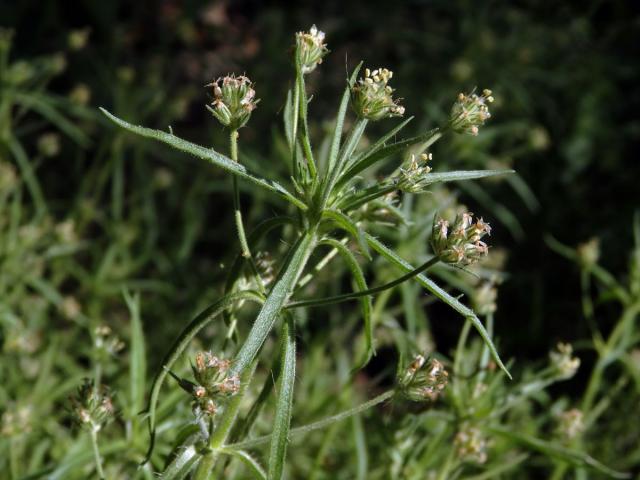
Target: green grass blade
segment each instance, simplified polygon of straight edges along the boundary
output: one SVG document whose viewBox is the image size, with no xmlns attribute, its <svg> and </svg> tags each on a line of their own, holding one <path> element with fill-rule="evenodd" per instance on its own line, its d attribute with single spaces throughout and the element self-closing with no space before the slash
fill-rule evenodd
<svg viewBox="0 0 640 480">
<path fill-rule="evenodd" d="M 140 313 L 140 294 L 133 295 L 126 290 L 123 290 L 123 296 L 128 307 L 131 321 L 130 340 L 130 367 L 129 371 L 130 375 L 130 416 L 137 414 L 143 408 L 144 402 L 144 393 L 146 381 L 146 367 L 145 344 L 144 333 Z"/>
<path fill-rule="evenodd" d="M 278 393 L 268 467 L 268 480 L 278 480 L 283 479 L 287 447 L 289 440 L 289 434 L 295 381 L 296 365 L 296 355 L 295 328 L 293 315 L 287 314 L 285 323 L 282 330 L 281 371 L 277 388 Z"/>
<path fill-rule="evenodd" d="M 264 470 L 257 460 L 244 450 L 239 450 L 231 448 L 221 448 L 220 452 L 238 459 L 246 466 L 256 479 L 261 480 L 266 480 L 267 476 Z"/>
<path fill-rule="evenodd" d="M 155 440 L 156 411 L 160 391 L 170 369 L 187 347 L 196 334 L 211 322 L 217 318 L 223 311 L 235 303 L 242 300 L 249 301 L 261 302 L 260 297 L 254 292 L 245 291 L 226 295 L 200 313 L 182 332 L 173 344 L 163 359 L 161 366 L 153 381 L 150 395 L 146 411 L 149 421 L 150 443 L 148 451 L 144 460 L 143 464 L 148 461 L 153 451 Z"/>
<path fill-rule="evenodd" d="M 472 323 L 489 349 L 495 361 L 510 379 L 512 378 L 506 367 L 502 361 L 493 342 L 485 328 L 473 310 L 464 305 L 423 274 L 414 276 L 417 282 Z M 409 273 L 415 268 L 378 240 L 367 233 L 367 240 L 371 248 L 402 270 Z"/>
<path fill-rule="evenodd" d="M 306 205 L 275 181 L 263 179 L 249 172 L 244 166 L 217 152 L 212 149 L 201 146 L 188 141 L 169 133 L 139 126 L 133 125 L 115 116 L 102 107 L 100 109 L 104 115 L 117 125 L 131 132 L 146 138 L 150 138 L 165 143 L 179 150 L 205 160 L 235 175 L 248 180 L 265 189 L 278 194 L 291 203 L 303 210 L 307 209 Z"/>
<path fill-rule="evenodd" d="M 345 245 L 334 239 L 327 239 L 322 242 L 336 249 L 342 257 L 350 270 L 355 284 L 359 291 L 363 291 L 368 289 L 367 283 L 363 272 L 355 257 Z M 372 311 L 371 296 L 361 297 L 360 303 L 365 329 L 366 351 L 366 355 L 362 362 L 359 362 L 359 366 L 357 369 L 364 367 L 375 353 L 373 334 Z"/>
</svg>

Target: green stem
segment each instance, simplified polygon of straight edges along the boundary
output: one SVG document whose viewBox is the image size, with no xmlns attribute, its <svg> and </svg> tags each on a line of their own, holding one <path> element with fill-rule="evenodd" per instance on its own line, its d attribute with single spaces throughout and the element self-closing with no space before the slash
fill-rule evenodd
<svg viewBox="0 0 640 480">
<path fill-rule="evenodd" d="M 392 281 L 380 286 L 365 290 L 318 299 L 294 302 L 287 305 L 287 308 L 293 308 L 325 305 L 338 303 L 378 293 L 392 288 L 420 274 L 435 264 L 439 261 L 439 257 L 433 257 L 422 265 L 402 276 Z"/>
<path fill-rule="evenodd" d="M 217 452 L 208 452 L 207 454 L 203 455 L 198 464 L 198 466 L 193 476 L 193 480 L 209 480 L 211 472 L 215 464 L 217 457 Z"/>
<path fill-rule="evenodd" d="M 97 472 L 101 480 L 105 478 L 104 472 L 102 466 L 102 462 L 98 446 L 97 437 L 97 431 L 92 427 L 90 431 L 90 434 L 93 451 Z"/>
<path fill-rule="evenodd" d="M 237 231 L 241 246 L 243 258 L 244 257 L 248 259 L 252 258 L 246 237 L 241 213 L 239 193 L 238 180 L 236 176 L 232 176 L 233 188 L 233 195 L 234 213 Z M 231 158 L 234 162 L 238 163 L 238 147 L 237 142 L 239 134 L 237 130 L 232 130 L 230 136 L 230 148 Z"/>
</svg>

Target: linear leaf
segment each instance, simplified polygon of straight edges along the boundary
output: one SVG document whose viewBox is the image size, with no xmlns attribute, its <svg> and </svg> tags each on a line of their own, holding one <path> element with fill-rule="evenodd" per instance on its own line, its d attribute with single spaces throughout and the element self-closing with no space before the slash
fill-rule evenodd
<svg viewBox="0 0 640 480">
<path fill-rule="evenodd" d="M 269 460 L 268 473 L 269 480 L 279 480 L 283 478 L 287 446 L 289 442 L 289 435 L 295 380 L 296 360 L 295 328 L 293 315 L 285 314 L 286 320 L 282 332 L 281 371 L 278 383 L 278 393 Z"/>
<path fill-rule="evenodd" d="M 194 445 L 190 445 L 180 451 L 159 477 L 162 480 L 182 480 L 187 477 L 187 476 L 196 465 L 200 457 Z"/>
<path fill-rule="evenodd" d="M 336 210 L 324 210 L 323 215 L 337 224 L 341 228 L 351 235 L 358 244 L 363 255 L 369 260 L 371 260 L 371 254 L 363 230 L 348 216 Z"/>
<path fill-rule="evenodd" d="M 363 291 L 368 289 L 367 283 L 363 272 L 355 257 L 347 247 L 337 240 L 329 238 L 322 242 L 336 249 L 342 257 L 350 270 L 354 281 L 359 291 Z M 358 369 L 364 367 L 375 353 L 373 335 L 372 312 L 371 297 L 367 296 L 360 299 L 365 329 L 366 351 L 365 359 L 360 364 Z"/>
<path fill-rule="evenodd" d="M 167 144 L 179 150 L 210 162 L 215 165 L 233 174 L 246 179 L 261 187 L 278 194 L 302 210 L 306 210 L 307 206 L 278 183 L 274 181 L 261 178 L 251 173 L 242 165 L 219 153 L 212 149 L 201 146 L 185 140 L 170 133 L 139 126 L 133 125 L 117 117 L 101 107 L 100 109 L 104 115 L 117 125 L 131 132 L 144 137 L 153 139 Z"/>
<path fill-rule="evenodd" d="M 423 274 L 419 274 L 415 278 L 417 282 L 472 323 L 488 347 L 495 361 L 510 379 L 512 378 L 506 367 L 502 361 L 487 331 L 473 310 L 464 305 Z M 366 234 L 367 240 L 371 248 L 390 261 L 390 262 L 406 272 L 414 271 L 414 267 L 371 235 Z"/>
<path fill-rule="evenodd" d="M 436 172 L 427 174 L 421 182 L 421 184 L 426 186 L 438 183 L 476 179 L 500 175 L 515 173 L 515 170 L 470 170 L 468 171 Z"/>
<path fill-rule="evenodd" d="M 284 305 L 289 298 L 308 259 L 315 245 L 315 233 L 307 232 L 299 238 L 289 251 L 285 262 L 254 323 L 246 339 L 236 357 L 231 368 L 231 374 L 239 374 L 253 362 L 274 324 Z"/>
<path fill-rule="evenodd" d="M 437 128 L 423 134 L 407 139 L 396 142 L 378 149 L 364 156 L 353 165 L 344 175 L 349 179 L 357 175 L 377 162 L 385 159 L 392 155 L 401 151 L 412 145 L 419 143 L 425 143 L 427 146 L 432 144 L 443 135 Z"/>
<path fill-rule="evenodd" d="M 220 315 L 223 311 L 236 302 L 244 300 L 249 301 L 261 302 L 260 297 L 255 292 L 245 291 L 226 295 L 197 315 L 181 333 L 163 359 L 161 366 L 153 381 L 150 395 L 146 411 L 149 419 L 150 445 L 145 458 L 142 463 L 146 463 L 152 454 L 155 442 L 155 434 L 156 412 L 159 394 L 169 370 L 188 346 L 190 342 L 196 334 L 212 321 Z"/>
<path fill-rule="evenodd" d="M 261 466 L 256 459 L 251 456 L 250 454 L 243 450 L 239 450 L 231 448 L 221 448 L 220 452 L 234 457 L 238 459 L 249 468 L 249 470 L 253 473 L 254 477 L 260 480 L 266 480 L 267 478 L 266 474 Z"/>
<path fill-rule="evenodd" d="M 143 408 L 144 400 L 144 392 L 146 381 L 146 368 L 145 345 L 144 333 L 140 315 L 140 298 L 139 294 L 132 295 L 128 290 L 123 290 L 123 295 L 129 311 L 131 324 L 130 331 L 130 377 L 131 415 L 134 415 Z"/>
</svg>

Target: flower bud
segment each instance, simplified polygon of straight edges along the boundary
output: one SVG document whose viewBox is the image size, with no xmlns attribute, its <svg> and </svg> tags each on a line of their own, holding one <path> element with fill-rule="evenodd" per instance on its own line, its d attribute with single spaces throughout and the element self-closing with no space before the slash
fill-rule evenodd
<svg viewBox="0 0 640 480">
<path fill-rule="evenodd" d="M 472 214 L 466 212 L 457 216 L 451 228 L 446 220 L 434 218 L 434 223 L 430 242 L 435 255 L 442 261 L 446 263 L 455 264 L 466 266 L 475 263 L 488 254 L 488 246 L 481 240 L 486 234 L 490 234 L 491 227 L 480 218 L 473 224 L 472 219 Z"/>
<path fill-rule="evenodd" d="M 372 72 L 367 68 L 365 71 L 365 77 L 358 80 L 351 90 L 352 106 L 355 112 L 359 117 L 374 121 L 393 116 L 403 116 L 405 109 L 392 96 L 393 90 L 388 84 L 394 73 L 384 68 L 377 69 Z"/>
<path fill-rule="evenodd" d="M 449 124 L 454 131 L 460 133 L 466 133 L 475 136 L 479 133 L 479 129 L 491 115 L 489 111 L 488 104 L 494 101 L 490 90 L 485 89 L 480 96 L 474 93 L 468 94 L 460 93 L 451 110 Z"/>
<path fill-rule="evenodd" d="M 556 347 L 556 350 L 550 352 L 549 355 L 552 368 L 557 376 L 562 379 L 568 379 L 574 376 L 580 365 L 580 359 L 577 357 L 572 357 L 573 349 L 571 345 L 567 343 L 563 343 L 559 342 Z"/>
<path fill-rule="evenodd" d="M 259 100 L 255 99 L 255 93 L 252 82 L 245 76 L 238 76 L 230 75 L 216 80 L 207 86 L 213 88 L 214 99 L 211 106 L 207 106 L 208 110 L 219 120 L 222 125 L 231 129 L 236 130 L 244 126 L 248 121 Z"/>
<path fill-rule="evenodd" d="M 296 45 L 295 49 L 296 61 L 300 66 L 302 74 L 307 74 L 313 71 L 323 61 L 323 57 L 329 52 L 325 43 L 323 43 L 325 38 L 325 33 L 319 30 L 314 24 L 307 32 L 298 32 L 296 35 Z"/>
<path fill-rule="evenodd" d="M 402 393 L 409 399 L 415 401 L 428 401 L 433 402 L 437 399 L 448 383 L 448 374 L 441 362 L 434 358 L 429 359 L 427 362 L 422 355 L 417 355 L 405 370 L 399 379 L 399 383 Z"/>
<path fill-rule="evenodd" d="M 424 153 L 420 155 L 420 161 L 417 160 L 415 155 L 412 155 L 407 167 L 401 169 L 397 180 L 399 189 L 404 192 L 411 193 L 419 193 L 424 192 L 428 182 L 427 175 L 433 170 L 426 163 L 432 159 L 432 154 L 428 153 Z"/>
</svg>

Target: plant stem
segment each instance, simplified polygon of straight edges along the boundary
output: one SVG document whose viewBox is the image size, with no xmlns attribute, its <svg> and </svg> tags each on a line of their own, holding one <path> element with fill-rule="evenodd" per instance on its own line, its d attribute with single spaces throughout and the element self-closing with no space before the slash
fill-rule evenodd
<svg viewBox="0 0 640 480">
<path fill-rule="evenodd" d="M 97 437 L 97 431 L 92 427 L 90 431 L 90 434 L 93 451 L 97 472 L 101 480 L 105 478 L 104 472 L 102 466 L 102 462 L 98 446 Z"/>
<path fill-rule="evenodd" d="M 243 223 L 240 205 L 238 182 L 237 177 L 233 175 L 232 179 L 233 185 L 233 194 L 234 212 L 237 231 L 241 246 L 243 257 L 250 259 L 251 255 L 245 233 Z M 237 130 L 232 130 L 230 136 L 230 148 L 231 158 L 234 162 L 238 163 L 238 149 L 237 142 L 239 134 Z"/>
</svg>

